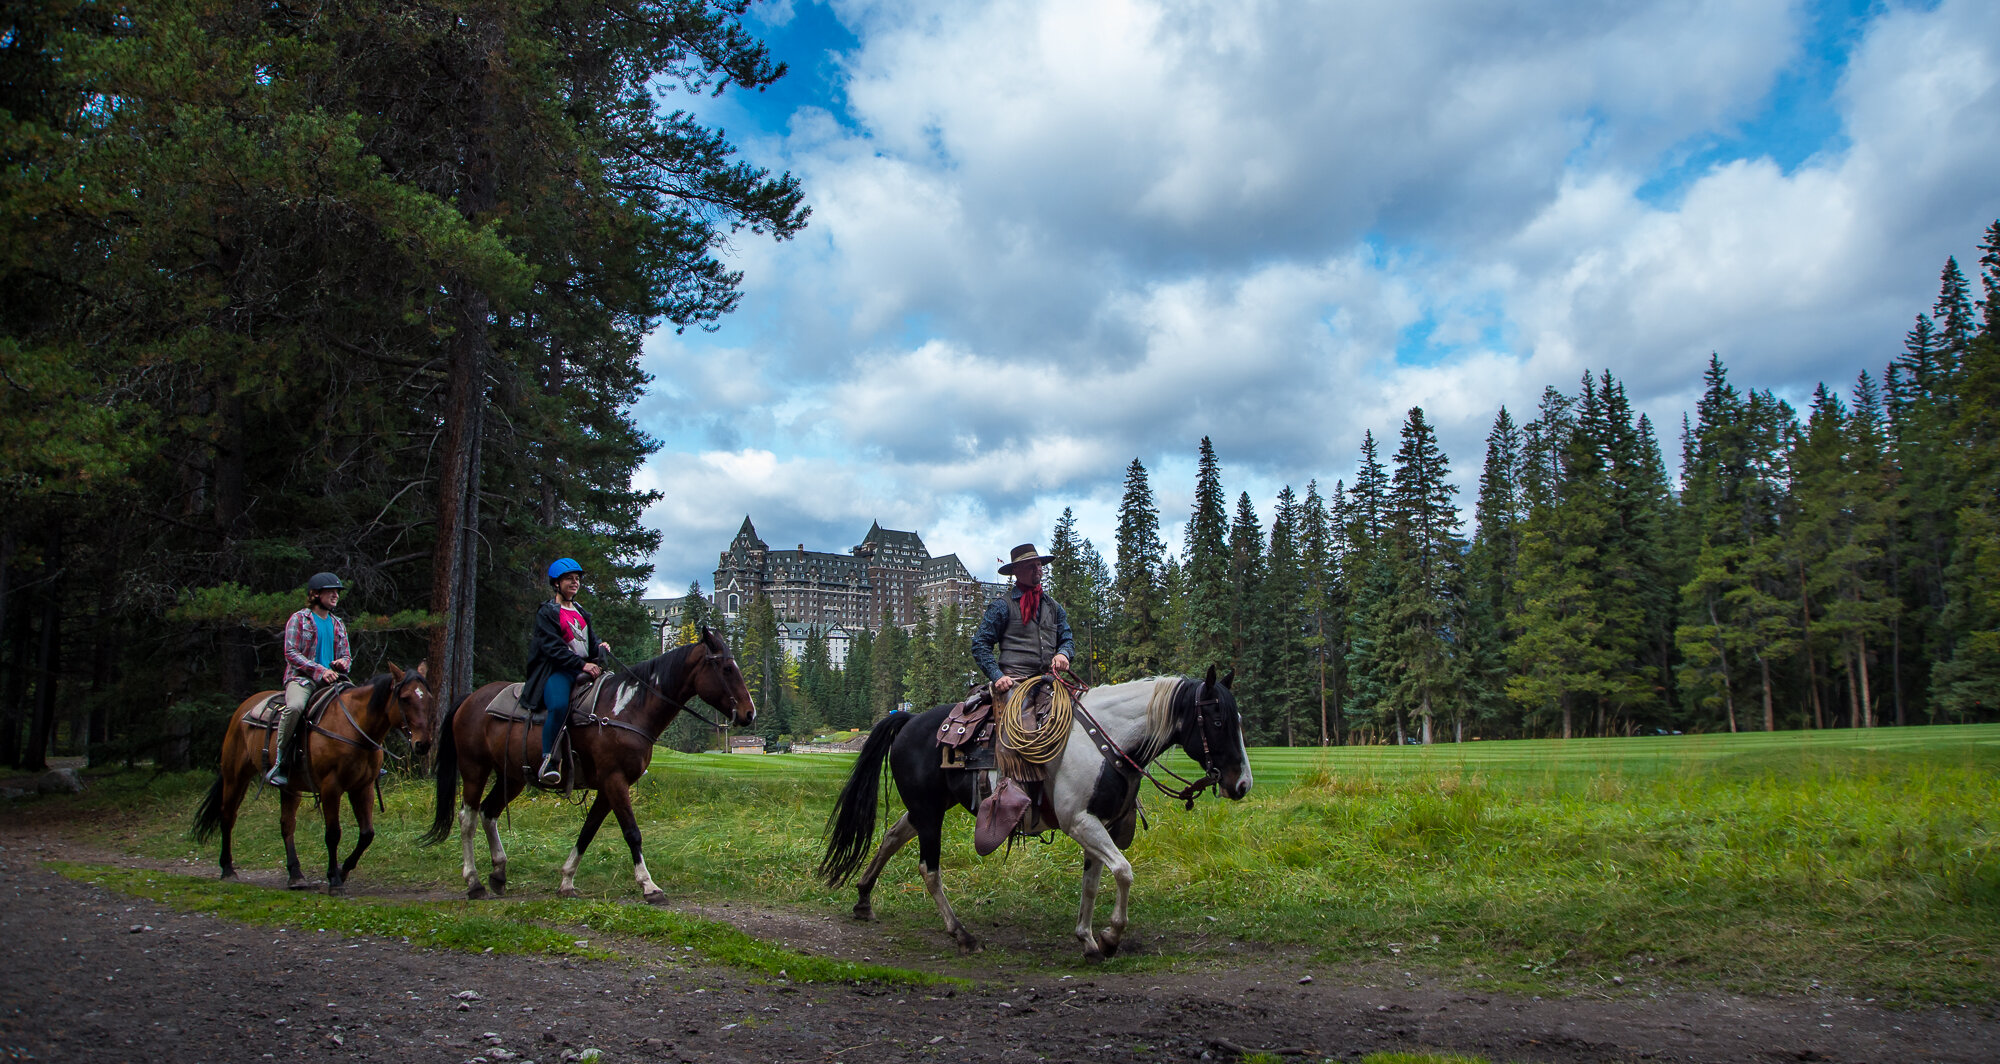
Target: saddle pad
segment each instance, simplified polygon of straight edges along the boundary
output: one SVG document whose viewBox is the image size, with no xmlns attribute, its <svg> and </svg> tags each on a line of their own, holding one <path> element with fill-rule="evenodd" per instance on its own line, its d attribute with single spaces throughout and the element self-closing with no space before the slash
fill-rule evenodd
<svg viewBox="0 0 2000 1064">
<path fill-rule="evenodd" d="M 285 703 L 284 693 L 280 691 L 272 694 L 245 714 L 244 721 L 248 726 L 260 728 L 275 728 L 282 713 Z M 333 684 L 315 686 L 309 695 L 303 718 L 306 722 L 317 722 L 323 715 L 334 694 L 356 686 L 346 682 L 337 682 Z"/>
<path fill-rule="evenodd" d="M 546 717 L 546 708 L 536 711 L 531 717 L 519 707 L 525 683 L 516 682 L 509 685 L 488 704 L 486 711 L 489 716 L 506 721 L 537 723 Z M 595 703 L 598 690 L 609 676 L 606 672 L 592 682 L 575 688 L 572 693 L 571 710 L 572 715 L 584 712 Z"/>
<path fill-rule="evenodd" d="M 277 693 L 268 697 L 261 703 L 253 707 L 245 714 L 244 722 L 251 727 L 266 728 L 275 728 L 284 705 L 283 693 Z"/>
</svg>

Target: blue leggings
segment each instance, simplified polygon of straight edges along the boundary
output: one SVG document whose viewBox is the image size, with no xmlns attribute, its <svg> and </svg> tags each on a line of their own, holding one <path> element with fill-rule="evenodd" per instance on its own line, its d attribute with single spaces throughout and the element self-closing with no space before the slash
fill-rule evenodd
<svg viewBox="0 0 2000 1064">
<path fill-rule="evenodd" d="M 555 742 L 565 726 L 570 709 L 571 694 L 576 675 L 555 671 L 546 679 L 543 691 L 543 703 L 547 712 L 542 737 L 542 746 L 545 759 L 552 751 Z"/>
</svg>

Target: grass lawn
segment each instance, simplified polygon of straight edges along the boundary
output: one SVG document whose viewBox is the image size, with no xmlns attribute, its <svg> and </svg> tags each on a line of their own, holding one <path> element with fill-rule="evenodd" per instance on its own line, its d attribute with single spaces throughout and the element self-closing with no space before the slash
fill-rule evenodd
<svg viewBox="0 0 2000 1064">
<path fill-rule="evenodd" d="M 1852 731 L 1251 751 L 1257 787 L 1244 803 L 1204 799 L 1191 813 L 1160 799 L 1147 804 L 1152 826 L 1134 844 L 1133 934 L 1145 951 L 1114 966 L 1177 965 L 1284 949 L 1321 965 L 1447 976 L 1469 986 L 1542 992 L 1615 986 L 1716 985 L 1750 991 L 1824 987 L 1890 1001 L 2000 1001 L 2000 724 Z M 853 897 L 813 882 L 823 820 L 852 761 L 848 754 L 688 755 L 662 751 L 636 793 L 651 873 L 672 895 L 843 914 Z M 1079 964 L 1071 936 L 1080 860 L 1067 839 L 981 860 L 971 854 L 969 817 L 955 817 L 946 833 L 945 877 L 955 905 L 980 928 L 1014 928 L 1031 964 Z M 209 776 L 124 773 L 63 804 L 116 813 L 90 822 L 105 841 L 160 857 L 192 857 L 212 869 L 215 846 L 195 847 L 183 832 Z M 423 849 L 413 841 L 430 819 L 431 784 L 413 780 L 389 788 L 389 810 L 355 883 L 456 886 L 457 845 Z M 573 840 L 582 811 L 547 798 L 517 804 L 504 828 L 513 887 L 545 897 Z M 881 937 L 918 957 L 949 948 L 915 872 L 914 846 L 892 863 L 874 899 Z M 578 887 L 605 900 L 636 900 L 622 841 L 608 826 L 585 861 Z M 281 865 L 274 801 L 250 805 L 236 845 L 239 868 Z M 324 862 L 317 821 L 301 815 L 301 851 L 315 875 Z"/>
</svg>

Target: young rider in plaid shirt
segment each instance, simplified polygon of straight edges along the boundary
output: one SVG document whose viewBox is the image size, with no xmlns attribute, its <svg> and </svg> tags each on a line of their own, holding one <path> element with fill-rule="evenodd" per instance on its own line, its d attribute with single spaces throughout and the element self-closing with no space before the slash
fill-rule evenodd
<svg viewBox="0 0 2000 1064">
<path fill-rule="evenodd" d="M 312 576 L 307 589 L 308 607 L 295 612 L 286 624 L 283 652 L 287 664 L 284 676 L 285 705 L 278 727 L 276 753 L 266 781 L 275 786 L 286 786 L 285 752 L 314 686 L 332 682 L 350 667 L 351 653 L 349 638 L 343 622 L 333 612 L 344 586 L 337 576 L 327 571 Z"/>
</svg>

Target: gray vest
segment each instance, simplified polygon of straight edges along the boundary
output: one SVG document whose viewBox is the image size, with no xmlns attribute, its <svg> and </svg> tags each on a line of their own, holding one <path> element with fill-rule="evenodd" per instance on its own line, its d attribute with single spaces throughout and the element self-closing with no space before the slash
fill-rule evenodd
<svg viewBox="0 0 2000 1064">
<path fill-rule="evenodd" d="M 1009 594 L 1009 622 L 996 647 L 996 661 L 1005 675 L 1018 679 L 1046 673 L 1060 644 L 1055 605 L 1044 590 L 1037 620 L 1031 623 L 1022 617 L 1019 595 Z"/>
</svg>

